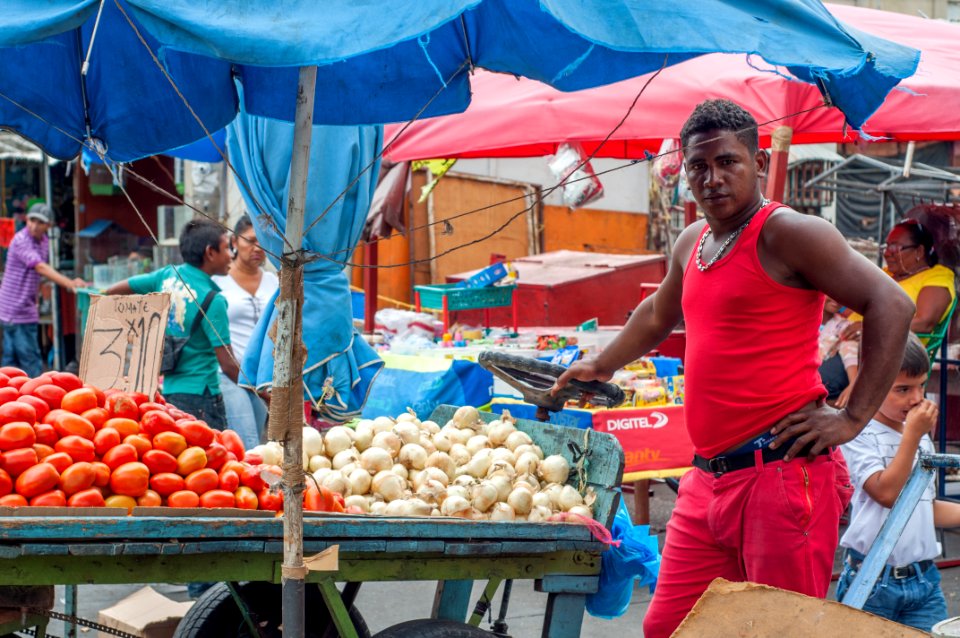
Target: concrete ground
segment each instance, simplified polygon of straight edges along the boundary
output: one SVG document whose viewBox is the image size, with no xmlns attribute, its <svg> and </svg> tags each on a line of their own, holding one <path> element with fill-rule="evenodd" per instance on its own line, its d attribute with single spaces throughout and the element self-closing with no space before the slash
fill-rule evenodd
<svg viewBox="0 0 960 638">
<path fill-rule="evenodd" d="M 367 583 L 362 586 L 356 604 L 373 634 L 399 622 L 429 616 L 435 584 L 411 582 L 407 583 Z M 515 583 L 507 617 L 509 632 L 514 638 L 535 638 L 540 636 L 547 595 L 534 592 L 532 581 Z M 634 637 L 642 636 L 642 620 L 650 600 L 650 592 L 645 588 L 637 588 L 627 613 L 613 621 L 585 616 L 581 634 L 582 638 L 606 638 L 619 635 Z M 110 606 L 142 586 L 80 586 L 78 596 L 80 617 L 96 620 L 99 610 Z M 654 484 L 651 505 L 651 531 L 659 534 L 662 545 L 664 529 L 675 499 L 674 494 L 665 484 Z M 944 569 L 942 585 L 947 599 L 949 616 L 960 616 L 960 568 Z M 944 540 L 947 558 L 960 558 L 960 532 L 946 532 Z M 158 591 L 176 600 L 187 600 L 185 588 L 178 585 L 159 584 L 154 586 Z M 58 622 L 50 628 L 58 636 L 64 636 L 65 632 Z M 63 588 L 57 587 L 58 609 L 62 610 Z M 494 605 L 494 614 L 498 611 L 500 605 Z M 79 636 L 94 634 L 83 632 Z"/>
</svg>

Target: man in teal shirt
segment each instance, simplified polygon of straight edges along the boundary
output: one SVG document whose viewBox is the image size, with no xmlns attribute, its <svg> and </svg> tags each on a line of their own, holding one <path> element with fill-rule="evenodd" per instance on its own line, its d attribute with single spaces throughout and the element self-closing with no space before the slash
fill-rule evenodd
<svg viewBox="0 0 960 638">
<path fill-rule="evenodd" d="M 178 337 L 189 337 L 181 352 L 175 369 L 165 375 L 163 382 L 164 396 L 169 403 L 221 430 L 228 426 L 219 381 L 219 370 L 236 382 L 240 370 L 232 353 L 226 301 L 210 276 L 227 274 L 231 260 L 225 228 L 209 220 L 197 219 L 187 223 L 181 233 L 179 244 L 184 265 L 168 266 L 152 273 L 136 276 L 112 286 L 106 294 L 140 294 L 163 292 L 171 294 L 171 304 L 166 330 Z M 206 317 L 201 316 L 195 331 L 190 331 L 203 303 L 211 291 L 215 292 L 205 313 Z"/>
</svg>

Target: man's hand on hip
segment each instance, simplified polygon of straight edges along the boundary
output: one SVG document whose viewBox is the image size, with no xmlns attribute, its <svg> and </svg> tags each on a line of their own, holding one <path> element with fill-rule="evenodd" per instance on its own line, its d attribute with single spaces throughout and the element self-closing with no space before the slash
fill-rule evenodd
<svg viewBox="0 0 960 638">
<path fill-rule="evenodd" d="M 774 425 L 770 432 L 777 437 L 769 446 L 774 449 L 795 439 L 783 459 L 787 462 L 801 453 L 804 449 L 808 449 L 807 458 L 811 460 L 826 448 L 843 444 L 853 439 L 861 429 L 861 425 L 850 417 L 846 410 L 840 410 L 827 406 L 789 414 Z"/>
</svg>

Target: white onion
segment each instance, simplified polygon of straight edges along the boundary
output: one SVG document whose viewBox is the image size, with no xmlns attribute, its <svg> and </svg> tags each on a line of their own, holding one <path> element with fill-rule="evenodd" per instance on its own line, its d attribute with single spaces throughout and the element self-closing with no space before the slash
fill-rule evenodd
<svg viewBox="0 0 960 638">
<path fill-rule="evenodd" d="M 446 498 L 452 497 L 454 496 L 459 497 L 465 500 L 469 500 L 471 491 L 468 487 L 460 485 L 449 485 L 446 490 Z"/>
<path fill-rule="evenodd" d="M 536 474 L 537 472 L 540 461 L 538 457 L 533 452 L 525 452 L 517 458 L 515 466 L 517 473 L 522 474 Z"/>
<path fill-rule="evenodd" d="M 333 470 L 325 476 L 320 483 L 324 487 L 343 496 L 347 496 L 351 495 L 351 485 L 349 480 L 339 470 Z"/>
<path fill-rule="evenodd" d="M 319 431 L 312 427 L 305 426 L 302 433 L 303 439 L 303 449 L 308 459 L 314 456 L 323 454 L 323 438 Z"/>
<path fill-rule="evenodd" d="M 374 435 L 371 445 L 373 447 L 378 447 L 387 450 L 394 459 L 399 452 L 402 445 L 402 441 L 399 436 L 392 432 L 380 432 Z"/>
<path fill-rule="evenodd" d="M 393 431 L 401 439 L 404 444 L 416 443 L 419 442 L 420 432 L 417 425 L 409 421 L 401 421 L 394 426 Z"/>
<path fill-rule="evenodd" d="M 371 447 L 360 453 L 360 466 L 371 474 L 376 474 L 377 472 L 390 469 L 393 465 L 393 460 L 389 451 L 380 447 Z"/>
<path fill-rule="evenodd" d="M 408 516 L 408 505 L 406 501 L 401 499 L 390 501 L 384 511 L 384 516 Z"/>
<path fill-rule="evenodd" d="M 375 433 L 373 428 L 372 421 L 360 421 L 357 425 L 354 431 L 354 445 L 357 450 L 362 452 L 370 447 Z"/>
<path fill-rule="evenodd" d="M 438 451 L 445 452 L 449 451 L 454 442 L 448 434 L 442 431 L 440 431 L 432 436 L 432 441 Z"/>
<path fill-rule="evenodd" d="M 437 504 L 442 503 L 447 494 L 447 489 L 441 482 L 434 480 L 427 480 L 420 485 L 416 492 L 417 496 L 427 502 Z"/>
<path fill-rule="evenodd" d="M 534 506 L 531 510 L 526 519 L 531 522 L 545 522 L 552 516 L 553 512 L 548 508 L 540 506 Z"/>
<path fill-rule="evenodd" d="M 522 487 L 519 487 L 512 490 L 505 501 L 512 507 L 516 514 L 523 515 L 529 514 L 533 506 L 534 495 L 531 494 L 530 491 Z"/>
<path fill-rule="evenodd" d="M 488 437 L 481 434 L 470 437 L 465 445 L 472 456 L 481 449 L 493 447 Z"/>
<path fill-rule="evenodd" d="M 387 503 L 382 501 L 377 501 L 370 503 L 370 513 L 374 515 L 382 515 L 386 512 Z"/>
<path fill-rule="evenodd" d="M 500 446 L 504 445 L 509 435 L 516 431 L 516 429 L 513 424 L 507 421 L 499 420 L 491 423 L 488 431 L 488 435 L 492 444 L 495 446 Z"/>
<path fill-rule="evenodd" d="M 564 486 L 557 484 L 549 484 L 542 490 L 550 497 L 551 503 L 551 508 L 556 510 L 560 509 L 559 505 L 560 495 Z"/>
<path fill-rule="evenodd" d="M 429 420 L 421 422 L 420 429 L 425 432 L 432 436 L 440 431 L 440 426 L 433 421 Z"/>
<path fill-rule="evenodd" d="M 508 503 L 498 502 L 492 507 L 490 514 L 490 520 L 497 521 L 512 521 L 516 518 L 514 510 Z"/>
<path fill-rule="evenodd" d="M 538 446 L 533 444 L 524 444 L 517 447 L 513 452 L 518 457 L 522 454 L 527 452 L 531 452 L 535 454 L 540 460 L 543 460 L 544 456 L 542 449 Z"/>
<path fill-rule="evenodd" d="M 354 494 L 345 498 L 345 507 L 356 507 L 360 509 L 364 512 L 369 513 L 371 508 L 370 503 L 364 496 Z"/>
<path fill-rule="evenodd" d="M 485 476 L 492 463 L 492 454 L 490 448 L 485 448 L 480 450 L 472 456 L 469 462 L 458 469 L 458 472 L 468 474 L 476 478 L 480 478 Z"/>
<path fill-rule="evenodd" d="M 587 518 L 592 519 L 593 515 L 592 510 L 588 507 L 584 505 L 577 505 L 572 507 L 567 511 L 571 514 L 575 514 Z"/>
<path fill-rule="evenodd" d="M 351 462 L 338 469 L 345 475 L 343 476 L 348 476 L 356 469 L 360 467 L 358 462 Z"/>
<path fill-rule="evenodd" d="M 471 508 L 471 504 L 464 498 L 458 495 L 451 495 L 448 490 L 448 497 L 442 502 L 440 509 L 443 516 L 456 516 L 468 512 Z"/>
<path fill-rule="evenodd" d="M 506 448 L 500 447 L 493 448 L 493 462 L 502 461 L 508 464 L 512 467 L 515 465 L 517 456 L 513 452 Z"/>
<path fill-rule="evenodd" d="M 412 516 L 430 516 L 433 509 L 434 509 L 433 505 L 426 502 L 418 498 L 412 498 L 406 501 L 407 505 L 407 515 Z"/>
<path fill-rule="evenodd" d="M 508 477 L 511 481 L 516 477 L 517 472 L 513 465 L 508 464 L 506 461 L 493 461 L 486 476 L 491 477 L 495 475 L 500 475 Z"/>
<path fill-rule="evenodd" d="M 427 453 L 429 455 L 437 451 L 437 449 L 433 442 L 431 437 L 425 433 L 421 433 L 419 440 L 417 442 Z"/>
<path fill-rule="evenodd" d="M 532 501 L 533 506 L 537 506 L 544 507 L 550 510 L 554 509 L 554 505 L 549 493 L 545 491 L 544 491 L 533 494 Z"/>
<path fill-rule="evenodd" d="M 494 484 L 488 481 L 484 481 L 474 489 L 472 503 L 474 508 L 481 512 L 486 512 L 498 499 L 498 489 Z"/>
<path fill-rule="evenodd" d="M 568 480 L 570 468 L 568 463 L 564 457 L 560 455 L 551 455 L 542 461 L 539 466 L 539 477 L 548 483 L 553 483 L 564 484 Z"/>
<path fill-rule="evenodd" d="M 375 434 L 391 431 L 395 423 L 393 419 L 384 416 L 380 416 L 373 420 L 373 428 Z"/>
<path fill-rule="evenodd" d="M 317 470 L 313 472 L 312 476 L 316 482 L 322 484 L 323 479 L 331 472 L 334 471 L 328 467 L 322 467 Z"/>
<path fill-rule="evenodd" d="M 456 423 L 457 427 L 464 428 L 474 428 L 481 420 L 479 412 L 475 406 L 462 406 L 454 413 L 452 420 Z"/>
<path fill-rule="evenodd" d="M 397 463 L 392 466 L 391 471 L 402 479 L 406 482 L 409 478 L 409 472 L 407 468 L 401 464 Z"/>
<path fill-rule="evenodd" d="M 442 471 L 450 479 L 456 477 L 456 465 L 451 457 L 444 452 L 438 451 L 429 455 L 426 461 L 426 468 L 436 468 Z"/>
<path fill-rule="evenodd" d="M 562 511 L 568 511 L 573 507 L 584 504 L 582 497 L 579 493 L 573 486 L 568 485 L 564 485 L 557 500 L 557 504 Z"/>
<path fill-rule="evenodd" d="M 348 464 L 358 462 L 360 459 L 360 455 L 353 447 L 338 452 L 332 459 L 332 468 L 339 470 Z"/>
<path fill-rule="evenodd" d="M 499 475 L 488 478 L 488 481 L 497 488 L 497 501 L 506 501 L 508 496 L 513 488 L 510 478 L 503 475 Z"/>
<path fill-rule="evenodd" d="M 350 431 L 346 428 L 342 426 L 335 426 L 326 432 L 324 436 L 324 446 L 325 454 L 332 459 L 336 454 L 353 446 L 353 440 Z"/>
<path fill-rule="evenodd" d="M 332 466 L 331 461 L 326 457 L 322 455 L 316 455 L 311 457 L 307 469 L 312 473 L 322 468 L 331 468 Z"/>
<path fill-rule="evenodd" d="M 356 495 L 364 495 L 369 491 L 372 483 L 372 476 L 368 471 L 362 468 L 357 468 L 348 474 L 348 479 L 351 485 L 351 494 Z"/>
<path fill-rule="evenodd" d="M 532 439 L 524 432 L 518 430 L 510 434 L 507 438 L 504 444 L 508 449 L 515 451 L 521 445 L 532 445 Z"/>
<path fill-rule="evenodd" d="M 398 423 L 403 422 L 412 422 L 418 426 L 419 426 L 419 420 L 415 413 L 408 407 L 408 411 L 401 414 L 396 417 L 396 420 Z"/>
<path fill-rule="evenodd" d="M 425 450 L 418 443 L 406 443 L 400 450 L 398 459 L 402 464 L 411 469 L 422 470 L 425 466 L 428 456 Z"/>
<path fill-rule="evenodd" d="M 438 468 L 434 467 L 428 467 L 419 473 L 415 480 L 412 482 L 414 489 L 417 489 L 427 481 L 436 481 L 446 487 L 449 483 L 449 479 L 448 475 Z"/>
<path fill-rule="evenodd" d="M 464 445 L 457 443 L 450 448 L 448 454 L 458 468 L 469 463 L 472 456 Z"/>
<path fill-rule="evenodd" d="M 402 498 L 405 486 L 405 480 L 390 471 L 380 471 L 373 477 L 371 487 L 373 492 L 382 497 L 388 502 Z"/>
<path fill-rule="evenodd" d="M 536 493 L 541 490 L 540 482 L 534 475 L 528 474 L 523 474 L 516 477 L 514 484 L 515 487 L 522 485 L 526 486 L 531 492 Z"/>
</svg>

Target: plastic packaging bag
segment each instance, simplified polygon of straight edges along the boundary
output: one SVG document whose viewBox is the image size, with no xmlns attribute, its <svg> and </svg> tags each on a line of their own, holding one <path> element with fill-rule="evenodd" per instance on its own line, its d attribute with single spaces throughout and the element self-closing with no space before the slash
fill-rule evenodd
<svg viewBox="0 0 960 638">
<path fill-rule="evenodd" d="M 564 183 L 561 189 L 563 204 L 572 209 L 579 208 L 603 196 L 603 187 L 581 146 L 564 143 L 560 145 L 557 152 L 548 162 L 548 166 L 553 175 L 558 181 Z"/>
<path fill-rule="evenodd" d="M 609 619 L 619 617 L 625 613 L 631 601 L 635 580 L 639 586 L 649 585 L 652 592 L 657 579 L 660 563 L 659 547 L 657 537 L 649 535 L 649 526 L 634 526 L 622 497 L 611 529 L 612 539 L 621 541 L 620 546 L 610 546 L 601 554 L 601 568 L 598 591 L 587 596 L 586 610 L 593 616 Z"/>
</svg>

